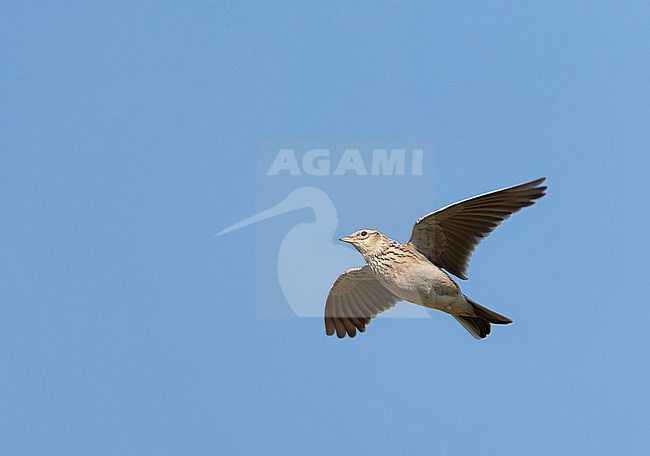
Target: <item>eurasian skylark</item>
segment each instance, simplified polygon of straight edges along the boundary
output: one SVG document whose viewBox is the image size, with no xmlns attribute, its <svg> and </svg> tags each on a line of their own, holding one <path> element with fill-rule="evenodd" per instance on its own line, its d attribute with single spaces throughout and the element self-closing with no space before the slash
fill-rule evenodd
<svg viewBox="0 0 650 456">
<path fill-rule="evenodd" d="M 337 334 L 339 338 L 356 336 L 357 331 L 362 332 L 373 317 L 403 300 L 451 314 L 474 338 L 481 339 L 490 334 L 492 324 L 509 324 L 513 320 L 480 305 L 464 295 L 449 273 L 466 280 L 465 274 L 471 254 L 481 239 L 493 231 L 499 223 L 544 195 L 547 187 L 541 185 L 546 178 L 541 179 L 476 196 L 450 205 L 431 213 L 416 221 L 409 240 L 404 244 L 394 241 L 378 231 L 367 228 L 359 230 L 339 240 L 352 244 L 366 260 L 367 265 L 346 270 L 336 280 L 330 289 L 325 308 L 325 326 L 327 335 Z"/>
</svg>

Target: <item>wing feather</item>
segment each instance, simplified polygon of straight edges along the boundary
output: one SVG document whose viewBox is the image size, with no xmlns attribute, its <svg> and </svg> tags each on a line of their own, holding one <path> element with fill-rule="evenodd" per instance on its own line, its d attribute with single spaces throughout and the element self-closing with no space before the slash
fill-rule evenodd
<svg viewBox="0 0 650 456">
<path fill-rule="evenodd" d="M 415 222 L 409 242 L 433 263 L 462 279 L 467 279 L 465 275 L 471 254 L 481 239 L 487 236 L 503 221 L 522 208 L 534 204 L 535 200 L 545 195 L 546 186 L 541 185 L 546 179 L 541 178 L 536 180 L 476 196 L 442 208 L 419 219 Z"/>
<path fill-rule="evenodd" d="M 346 270 L 337 278 L 330 290 L 326 303 L 324 315 L 326 334 L 331 335 L 335 334 L 342 339 L 346 334 L 350 337 L 355 337 L 357 332 L 364 332 L 366 326 L 373 317 L 395 305 L 400 300 L 381 284 L 376 278 L 368 265 L 361 267 L 357 267 Z"/>
</svg>

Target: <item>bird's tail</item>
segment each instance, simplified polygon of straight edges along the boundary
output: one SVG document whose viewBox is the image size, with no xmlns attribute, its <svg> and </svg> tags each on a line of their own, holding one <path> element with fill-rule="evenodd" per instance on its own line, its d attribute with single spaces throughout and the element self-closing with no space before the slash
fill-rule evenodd
<svg viewBox="0 0 650 456">
<path fill-rule="evenodd" d="M 491 331 L 491 323 L 498 324 L 507 324 L 512 323 L 512 320 L 507 317 L 480 305 L 466 296 L 465 297 L 467 302 L 471 304 L 476 315 L 471 317 L 467 316 L 454 316 L 459 322 L 471 335 L 477 339 L 484 339 Z"/>
</svg>

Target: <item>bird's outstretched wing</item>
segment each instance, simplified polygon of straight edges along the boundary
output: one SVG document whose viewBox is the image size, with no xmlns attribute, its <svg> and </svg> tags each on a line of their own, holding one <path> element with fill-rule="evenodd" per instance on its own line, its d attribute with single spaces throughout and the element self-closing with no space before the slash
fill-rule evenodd
<svg viewBox="0 0 650 456">
<path fill-rule="evenodd" d="M 433 263 L 462 279 L 468 279 L 465 275 L 470 257 L 476 245 L 505 219 L 522 208 L 534 204 L 534 200 L 543 196 L 547 186 L 540 186 L 546 178 L 541 178 L 530 182 L 486 193 L 446 206 L 419 219 L 415 222 L 409 242 Z"/>
<path fill-rule="evenodd" d="M 379 282 L 370 269 L 371 267 L 367 266 L 350 268 L 340 274 L 332 286 L 327 298 L 324 315 L 326 334 L 333 335 L 335 331 L 339 338 L 345 337 L 346 333 L 350 337 L 355 337 L 357 331 L 364 332 L 366 326 L 373 317 L 395 305 L 400 299 L 394 295 Z"/>
</svg>

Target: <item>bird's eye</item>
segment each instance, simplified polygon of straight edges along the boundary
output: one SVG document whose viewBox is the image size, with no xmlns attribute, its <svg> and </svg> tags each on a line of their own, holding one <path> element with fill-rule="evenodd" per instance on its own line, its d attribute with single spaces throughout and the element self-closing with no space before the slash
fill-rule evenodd
<svg viewBox="0 0 650 456">
<path fill-rule="evenodd" d="M 360 234 L 361 237 L 364 237 L 368 235 L 367 231 L 362 231 Z"/>
</svg>

